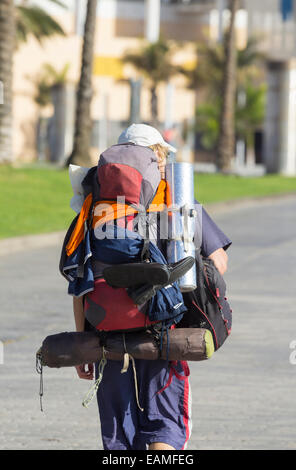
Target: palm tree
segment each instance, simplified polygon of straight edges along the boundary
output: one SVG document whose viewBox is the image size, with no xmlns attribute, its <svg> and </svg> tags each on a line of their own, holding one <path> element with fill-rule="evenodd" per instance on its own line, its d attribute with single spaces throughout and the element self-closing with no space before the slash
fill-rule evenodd
<svg viewBox="0 0 296 470">
<path fill-rule="evenodd" d="M 64 34 L 62 29 L 45 11 L 38 7 L 27 5 L 25 1 L 15 7 L 14 0 L 0 0 L 0 76 L 1 88 L 3 91 L 4 104 L 0 104 L 0 162 L 11 161 L 12 157 L 12 91 L 13 69 L 13 54 L 20 41 L 25 41 L 29 34 L 33 34 L 40 42 L 43 38 L 53 34 Z M 64 6 L 59 0 L 49 0 L 59 5 Z"/>
<path fill-rule="evenodd" d="M 34 97 L 35 102 L 42 108 L 47 106 L 51 101 L 51 91 L 54 86 L 59 85 L 64 85 L 67 80 L 67 75 L 70 67 L 70 63 L 66 63 L 61 70 L 58 70 L 49 63 L 45 63 L 42 67 L 40 74 L 32 80 L 36 87 L 36 93 Z"/>
<path fill-rule="evenodd" d="M 181 73 L 188 78 L 187 87 L 195 91 L 196 97 L 195 120 L 195 131 L 201 135 L 201 143 L 205 149 L 217 152 L 222 104 L 222 98 L 221 93 L 225 60 L 225 48 L 219 44 L 196 44 L 196 68 L 189 70 L 180 67 Z M 265 86 L 261 85 L 264 74 L 262 66 L 266 57 L 259 49 L 260 38 L 254 36 L 249 38 L 245 48 L 236 50 L 237 69 L 236 78 L 236 97 L 244 95 L 244 103 L 237 98 L 235 102 L 235 132 L 236 136 L 245 140 L 247 145 L 247 152 L 251 155 L 252 151 L 254 130 L 262 124 L 264 112 Z"/>
<path fill-rule="evenodd" d="M 13 0 L 1 0 L 0 5 L 0 80 L 3 93 L 3 103 L 0 102 L 0 162 L 10 161 L 12 154 L 12 69 L 13 65 L 12 60 L 15 47 L 15 29 L 14 6 Z"/>
<path fill-rule="evenodd" d="M 133 52 L 127 52 L 122 59 L 124 63 L 131 63 L 137 70 L 143 74 L 150 84 L 150 89 L 151 99 L 150 103 L 151 115 L 151 121 L 152 125 L 157 126 L 158 124 L 158 104 L 157 87 L 162 82 L 168 82 L 171 77 L 179 72 L 179 68 L 172 64 L 172 60 L 173 48 L 171 44 L 163 38 L 161 36 L 160 39 L 153 43 L 144 43 L 140 49 L 140 50 Z"/>
<path fill-rule="evenodd" d="M 187 69 L 182 66 L 178 70 L 187 78 L 187 87 L 192 90 L 198 93 L 206 89 L 208 95 L 217 95 L 217 91 L 221 94 L 221 86 L 223 78 L 223 72 L 225 65 L 225 47 L 219 44 L 196 43 L 196 64 L 194 68 Z M 260 39 L 256 36 L 252 36 L 248 38 L 246 46 L 242 49 L 236 49 L 237 68 L 236 79 L 238 86 L 245 82 L 246 76 L 257 79 L 259 70 L 257 66 L 260 65 L 265 58 L 264 54 L 258 50 Z"/>
<path fill-rule="evenodd" d="M 248 79 L 240 88 L 240 93 L 243 93 L 244 100 L 236 100 L 235 107 L 235 135 L 246 143 L 247 151 L 247 160 L 254 161 L 254 133 L 262 124 L 264 117 L 265 108 L 266 88 L 265 84 L 255 85 Z M 221 112 L 221 98 L 217 95 L 199 105 L 196 110 L 196 131 L 201 134 L 201 142 L 204 148 L 212 151 L 217 149 L 219 133 L 219 120 Z"/>
<path fill-rule="evenodd" d="M 71 154 L 67 160 L 66 165 L 72 163 L 89 166 L 91 160 L 89 151 L 92 125 L 90 110 L 92 95 L 92 80 L 93 58 L 96 24 L 96 14 L 97 0 L 88 0 L 87 5 L 86 17 L 85 21 L 82 54 L 81 71 L 77 95 L 76 110 L 75 128 L 73 149 Z"/>
<path fill-rule="evenodd" d="M 196 57 L 195 66 L 189 69 L 183 66 L 179 66 L 179 71 L 187 78 L 187 87 L 196 93 L 196 101 L 198 101 L 198 96 L 201 91 L 206 90 L 208 94 L 212 94 L 216 95 L 217 91 L 221 86 L 222 73 L 224 62 L 224 48 L 219 44 L 214 45 L 205 43 L 197 43 L 195 50 Z"/>
<path fill-rule="evenodd" d="M 234 122 L 236 91 L 236 75 L 237 61 L 236 54 L 235 31 L 235 20 L 237 9 L 238 11 L 239 0 L 230 0 L 230 11 L 231 13 L 229 31 L 225 34 L 224 46 L 225 44 L 225 63 L 223 72 L 222 93 L 222 103 L 220 119 L 219 134 L 217 153 L 217 166 L 220 171 L 229 171 L 231 167 L 231 161 L 234 153 L 235 143 L 235 129 Z"/>
<path fill-rule="evenodd" d="M 27 40 L 28 36 L 33 35 L 42 44 L 42 40 L 54 34 L 65 35 L 64 31 L 60 24 L 43 9 L 35 5 L 28 5 L 27 0 L 23 0 L 20 4 L 15 6 L 16 37 L 17 43 L 18 45 Z M 61 1 L 57 0 L 47 0 L 51 3 L 54 3 L 64 8 L 66 8 L 65 4 Z"/>
</svg>

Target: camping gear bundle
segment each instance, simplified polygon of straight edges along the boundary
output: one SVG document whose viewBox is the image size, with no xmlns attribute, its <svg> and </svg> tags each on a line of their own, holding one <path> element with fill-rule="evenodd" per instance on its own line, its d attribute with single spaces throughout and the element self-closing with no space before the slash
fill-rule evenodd
<svg viewBox="0 0 296 470">
<path fill-rule="evenodd" d="M 208 359 L 224 342 L 231 330 L 231 310 L 225 296 L 226 285 L 211 260 L 202 258 L 194 244 L 194 229 L 195 217 L 193 187 L 193 169 L 191 164 L 173 163 L 168 165 L 166 181 L 160 179 L 156 156 L 151 149 L 133 144 L 113 145 L 101 155 L 97 166 L 82 172 L 83 178 L 80 187 L 80 207 L 75 199 L 78 214 L 71 224 L 65 237 L 61 253 L 59 269 L 68 282 L 68 294 L 83 298 L 85 317 L 92 330 L 81 333 L 66 332 L 48 336 L 37 353 L 37 370 L 42 373 L 42 366 L 55 367 L 64 367 L 101 361 L 101 381 L 105 360 L 123 360 L 126 365 L 129 360 L 140 359 L 191 360 L 196 361 Z M 161 225 L 166 227 L 167 231 L 163 239 L 159 230 Z M 159 223 L 163 215 L 166 223 Z"/>
</svg>

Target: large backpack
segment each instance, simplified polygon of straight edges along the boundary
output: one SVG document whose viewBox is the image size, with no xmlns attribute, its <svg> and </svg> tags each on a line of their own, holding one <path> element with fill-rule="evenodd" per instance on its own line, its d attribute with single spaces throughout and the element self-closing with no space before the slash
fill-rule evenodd
<svg viewBox="0 0 296 470">
<path fill-rule="evenodd" d="M 152 150 L 141 146 L 127 144 L 112 146 L 101 155 L 98 165 L 90 170 L 84 180 L 85 202 L 80 214 L 74 219 L 65 237 L 60 260 L 60 272 L 69 282 L 69 293 L 73 295 L 83 295 L 86 321 L 99 331 L 128 331 L 145 328 L 157 324 L 167 328 L 178 322 L 186 310 L 181 293 L 176 283 L 161 290 L 157 294 L 159 302 L 153 301 L 153 317 L 148 305 L 135 305 L 125 288 L 114 288 L 108 285 L 103 276 L 93 278 L 91 259 L 103 265 L 142 261 L 144 252 L 147 259 L 165 264 L 167 260 L 154 244 L 147 244 L 136 231 L 131 238 L 132 232 L 126 228 L 136 229 L 132 224 L 138 205 L 148 211 L 150 203 L 154 202 L 160 190 L 164 193 L 164 186 L 160 178 L 156 156 Z M 103 240 L 98 239 L 96 230 L 110 230 L 114 228 L 120 234 L 130 232 L 127 239 Z M 103 214 L 97 214 L 101 204 L 107 204 L 110 210 Z M 117 196 L 124 197 L 124 203 L 118 203 Z M 157 232 L 156 226 L 153 233 Z"/>
</svg>

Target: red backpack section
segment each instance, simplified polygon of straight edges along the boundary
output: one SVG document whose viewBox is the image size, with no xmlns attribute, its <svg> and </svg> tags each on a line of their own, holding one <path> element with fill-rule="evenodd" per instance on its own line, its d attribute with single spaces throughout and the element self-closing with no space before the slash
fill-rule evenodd
<svg viewBox="0 0 296 470">
<path fill-rule="evenodd" d="M 118 163 L 109 163 L 98 168 L 98 179 L 100 183 L 100 195 L 103 200 L 110 200 L 114 199 L 118 196 L 124 195 L 126 200 L 130 204 L 139 204 L 143 177 L 139 171 L 129 165 Z"/>
<path fill-rule="evenodd" d="M 100 188 L 100 201 L 111 200 L 116 201 L 117 197 L 124 196 L 127 204 L 140 204 L 146 208 L 155 194 L 160 182 L 160 173 L 158 168 L 157 157 L 152 149 L 132 144 L 121 144 L 112 146 L 103 152 L 100 156 L 97 169 L 97 177 Z"/>
<path fill-rule="evenodd" d="M 138 329 L 142 329 L 154 323 L 150 322 L 148 317 L 134 303 L 127 293 L 125 288 L 114 288 L 108 285 L 104 279 L 100 278 L 95 280 L 95 289 L 85 295 L 84 308 L 85 316 L 89 323 L 98 330 L 103 331 L 124 331 Z"/>
</svg>

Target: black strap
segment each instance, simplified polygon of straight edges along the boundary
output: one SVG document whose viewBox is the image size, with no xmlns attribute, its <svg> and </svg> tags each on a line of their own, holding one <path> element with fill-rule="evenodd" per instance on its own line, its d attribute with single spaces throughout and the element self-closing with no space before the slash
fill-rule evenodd
<svg viewBox="0 0 296 470">
<path fill-rule="evenodd" d="M 150 256 L 149 243 L 149 239 L 145 238 L 144 237 L 143 244 L 143 245 L 141 253 L 141 261 L 148 261 Z"/>
</svg>

